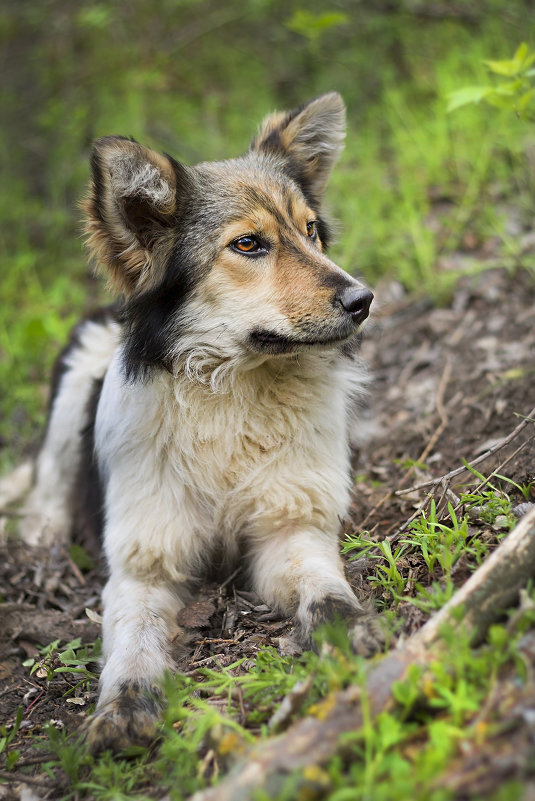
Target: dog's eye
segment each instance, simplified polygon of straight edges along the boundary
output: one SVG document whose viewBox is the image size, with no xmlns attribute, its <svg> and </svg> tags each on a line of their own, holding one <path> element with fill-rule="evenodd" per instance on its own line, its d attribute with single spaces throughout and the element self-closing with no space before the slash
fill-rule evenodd
<svg viewBox="0 0 535 801">
<path fill-rule="evenodd" d="M 244 236 L 235 240 L 231 243 L 231 247 L 238 252 L 248 254 L 257 254 L 266 250 L 265 246 L 261 244 L 257 238 L 253 236 Z"/>
<path fill-rule="evenodd" d="M 309 221 L 306 226 L 307 230 L 307 234 L 310 239 L 315 240 L 317 237 L 317 222 L 315 221 Z"/>
</svg>

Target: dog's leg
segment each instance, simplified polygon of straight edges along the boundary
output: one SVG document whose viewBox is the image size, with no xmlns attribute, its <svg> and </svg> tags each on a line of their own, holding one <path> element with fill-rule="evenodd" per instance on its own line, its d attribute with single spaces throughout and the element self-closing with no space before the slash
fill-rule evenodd
<svg viewBox="0 0 535 801">
<path fill-rule="evenodd" d="M 20 529 L 21 538 L 30 545 L 41 545 L 48 546 L 56 542 L 67 543 L 70 536 L 72 523 L 70 505 L 71 494 L 78 469 L 82 434 L 93 381 L 85 376 L 78 376 L 74 370 L 65 374 L 51 410 L 45 441 L 36 463 L 35 483 L 23 507 L 23 519 Z"/>
<path fill-rule="evenodd" d="M 100 693 L 96 713 L 87 721 L 86 738 L 90 751 L 97 752 L 108 748 L 117 751 L 132 745 L 148 745 L 154 737 L 156 725 L 161 707 L 159 684 L 166 671 L 174 668 L 171 652 L 172 642 L 180 632 L 175 616 L 183 604 L 178 595 L 171 586 L 137 579 L 122 573 L 111 577 L 104 591 L 103 642 L 105 663 L 100 679 Z"/>
<path fill-rule="evenodd" d="M 105 373 L 117 344 L 119 332 L 118 324 L 104 311 L 101 321 L 87 320 L 79 324 L 73 331 L 70 343 L 58 359 L 51 406 L 44 443 L 37 459 L 34 485 L 23 507 L 23 520 L 20 527 L 21 538 L 31 545 L 50 545 L 56 542 L 68 543 L 73 522 L 71 504 L 73 491 L 79 468 L 84 430 L 91 421 L 91 402 L 93 395 L 99 391 L 99 382 Z"/>
<path fill-rule="evenodd" d="M 376 614 L 359 603 L 345 577 L 339 552 L 337 536 L 316 530 L 300 531 L 280 531 L 256 540 L 253 550 L 252 566 L 255 589 L 265 602 L 287 615 L 293 615 L 295 622 L 294 636 L 303 648 L 311 648 L 313 631 L 321 624 L 341 618 L 347 622 L 352 647 L 357 653 L 368 656 L 380 649 L 384 641 L 384 636 Z"/>
</svg>

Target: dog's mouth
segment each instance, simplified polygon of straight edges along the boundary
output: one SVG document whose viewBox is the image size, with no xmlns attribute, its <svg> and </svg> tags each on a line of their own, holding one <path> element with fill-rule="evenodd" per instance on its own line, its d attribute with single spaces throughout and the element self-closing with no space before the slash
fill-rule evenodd
<svg viewBox="0 0 535 801">
<path fill-rule="evenodd" d="M 293 337 L 264 329 L 254 329 L 249 336 L 249 345 L 254 351 L 274 355 L 292 354 L 299 351 L 307 350 L 311 348 L 327 348 L 341 345 L 357 333 L 358 329 L 352 324 L 336 332 L 332 330 L 325 336 Z"/>
</svg>

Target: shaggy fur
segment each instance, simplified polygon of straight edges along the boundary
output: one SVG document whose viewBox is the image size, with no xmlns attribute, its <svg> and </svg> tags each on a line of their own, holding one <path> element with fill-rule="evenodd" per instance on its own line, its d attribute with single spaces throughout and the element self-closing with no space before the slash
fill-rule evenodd
<svg viewBox="0 0 535 801">
<path fill-rule="evenodd" d="M 123 298 L 121 305 L 79 325 L 61 359 L 45 442 L 37 463 L 36 481 L 28 499 L 23 533 L 28 543 L 66 541 L 82 523 L 96 530 L 102 525 L 110 578 L 104 593 L 104 658 L 98 706 L 86 732 L 93 750 L 149 740 L 158 713 L 157 688 L 164 671 L 174 669 L 170 643 L 180 635 L 175 618 L 209 568 L 227 568 L 241 557 L 251 585 L 270 606 L 294 617 L 296 635 L 306 647 L 315 626 L 338 615 L 348 620 L 355 649 L 367 653 L 377 645 L 376 624 L 359 605 L 344 577 L 338 546 L 338 529 L 350 501 L 348 426 L 351 407 L 367 381 L 362 367 L 352 354 L 360 326 L 368 314 L 372 293 L 325 256 L 329 228 L 320 210 L 323 192 L 345 136 L 345 111 L 340 96 L 331 92 L 288 114 L 275 114 L 266 119 L 247 154 L 231 161 L 187 167 L 123 137 L 106 137 L 95 142 L 92 160 L 92 182 L 85 206 L 89 248 Z"/>
</svg>

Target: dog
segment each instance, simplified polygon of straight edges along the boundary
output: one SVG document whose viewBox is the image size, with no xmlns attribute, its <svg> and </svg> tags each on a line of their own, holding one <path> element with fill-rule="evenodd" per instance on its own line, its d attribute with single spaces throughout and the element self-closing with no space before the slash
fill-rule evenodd
<svg viewBox="0 0 535 801">
<path fill-rule="evenodd" d="M 187 166 L 127 138 L 112 136 L 97 140 L 93 148 L 91 185 L 84 205 L 88 247 L 122 301 L 79 323 L 56 365 L 47 431 L 36 465 L 35 483 L 26 503 L 23 537 L 30 544 L 68 543 L 73 529 L 102 534 L 110 576 L 103 594 L 103 662 L 97 707 L 87 726 L 86 736 L 92 751 L 150 742 L 159 713 L 158 685 L 166 672 L 174 669 L 171 644 L 181 637 L 176 616 L 210 568 L 229 569 L 240 558 L 250 585 L 267 604 L 294 620 L 296 640 L 306 649 L 317 626 L 338 616 L 346 620 L 354 650 L 369 655 L 381 644 L 376 617 L 361 606 L 345 578 L 338 545 L 340 522 L 348 510 L 351 486 L 348 429 L 351 412 L 368 379 L 354 349 L 374 295 L 370 290 L 327 257 L 330 228 L 321 208 L 325 187 L 345 140 L 345 107 L 339 94 L 329 92 L 292 111 L 268 115 L 245 155 L 228 161 Z"/>
</svg>

